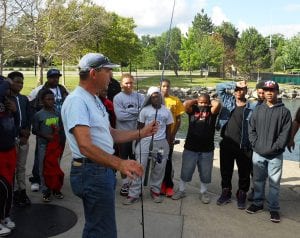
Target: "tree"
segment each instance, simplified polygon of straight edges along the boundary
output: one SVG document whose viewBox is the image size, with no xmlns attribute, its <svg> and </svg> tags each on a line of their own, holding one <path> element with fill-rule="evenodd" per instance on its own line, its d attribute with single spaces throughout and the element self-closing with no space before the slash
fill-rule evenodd
<svg viewBox="0 0 300 238">
<path fill-rule="evenodd" d="M 60 60 L 64 63 L 64 60 L 74 61 L 84 53 L 84 50 L 90 51 L 92 47 L 90 45 L 95 42 L 95 37 L 99 42 L 101 34 L 106 27 L 107 18 L 104 9 L 100 7 L 96 7 L 88 1 L 78 2 L 74 0 L 70 1 L 62 0 L 47 1 L 39 0 L 31 0 L 25 1 L 15 0 L 17 5 L 22 9 L 22 13 L 16 25 L 12 30 L 15 36 L 13 39 L 15 46 L 22 50 L 22 54 L 34 57 L 36 64 L 39 68 L 39 73 L 38 84 L 43 84 L 43 70 L 45 66 L 51 64 L 56 61 Z M 21 54 L 16 48 L 15 54 Z M 93 16 L 91 18 L 87 17 L 88 13 Z M 93 46 L 97 45 L 96 42 Z"/>
<path fill-rule="evenodd" d="M 181 66 L 186 70 L 192 71 L 196 69 L 207 68 L 207 69 L 211 66 L 217 67 L 221 65 L 223 56 L 224 50 L 223 44 L 217 36 L 218 35 L 204 35 L 200 38 L 197 37 L 195 31 L 191 28 L 188 33 L 187 37 L 182 39 L 183 45 L 182 43 L 182 48 L 180 52 Z"/>
<path fill-rule="evenodd" d="M 112 21 L 107 31 L 104 39 L 100 43 L 100 50 L 111 58 L 113 62 L 118 62 L 122 65 L 131 65 L 131 63 L 141 52 L 141 47 L 140 42 L 137 35 L 135 34 L 134 30 L 136 26 L 134 22 L 133 18 L 129 18 L 121 17 L 112 12 L 111 17 Z"/>
<path fill-rule="evenodd" d="M 265 38 L 266 42 L 269 46 L 269 48 L 271 56 L 271 64 L 272 72 L 275 70 L 282 70 L 282 68 L 284 65 L 282 56 L 283 52 L 283 47 L 285 44 L 285 39 L 283 35 L 281 34 L 274 34 L 266 37 Z"/>
<path fill-rule="evenodd" d="M 224 48 L 224 56 L 222 64 L 222 68 L 223 76 L 224 78 L 226 72 L 231 72 L 232 66 L 232 65 L 236 65 L 235 54 L 236 43 L 238 39 L 238 34 L 239 34 L 238 30 L 234 27 L 234 25 L 229 22 L 222 22 L 222 24 L 215 29 L 217 34 L 220 35 Z"/>
<path fill-rule="evenodd" d="M 292 68 L 300 68 L 300 33 L 297 34 L 297 35 L 288 40 L 283 48 L 283 58 L 285 63 L 285 67 Z"/>
<path fill-rule="evenodd" d="M 201 9 L 201 13 L 197 13 L 192 23 L 192 27 L 194 30 L 194 34 L 198 37 L 204 34 L 206 35 L 208 34 L 212 34 L 214 30 L 214 26 L 210 17 L 205 13 L 204 14 L 204 9 Z"/>
<path fill-rule="evenodd" d="M 241 38 L 237 42 L 237 46 L 236 50 L 237 60 L 240 72 L 246 76 L 251 77 L 251 72 L 256 71 L 254 72 L 259 72 L 261 69 L 269 67 L 270 63 L 270 54 L 268 46 L 264 38 L 256 29 L 251 27 L 247 29 L 242 33 Z"/>
<path fill-rule="evenodd" d="M 155 52 L 157 43 L 156 42 L 156 38 L 149 35 L 144 35 L 143 37 L 142 35 L 140 42 L 142 49 L 142 53 L 136 58 L 134 62 L 139 68 L 148 69 L 157 69 L 159 65 L 159 62 L 156 57 Z"/>
<path fill-rule="evenodd" d="M 173 69 L 176 76 L 178 76 L 179 64 L 179 51 L 181 47 L 181 32 L 179 28 L 175 27 L 170 30 L 171 31 L 163 32 L 161 36 L 157 38 L 156 55 L 156 56 L 158 60 L 162 65 L 165 61 L 165 68 Z"/>
<path fill-rule="evenodd" d="M 11 27 L 14 23 L 15 18 L 17 18 L 19 14 L 20 10 L 19 6 L 16 4 L 14 0 L 0 0 L 0 75 L 2 75 L 3 69 L 3 67 L 6 61 L 12 56 L 12 52 L 10 48 L 11 44 L 11 37 L 12 37 L 10 29 Z"/>
</svg>

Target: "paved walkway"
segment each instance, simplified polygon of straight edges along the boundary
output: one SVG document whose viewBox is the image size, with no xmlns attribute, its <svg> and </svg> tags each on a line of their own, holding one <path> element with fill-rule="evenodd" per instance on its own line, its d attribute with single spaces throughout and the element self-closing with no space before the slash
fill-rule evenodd
<svg viewBox="0 0 300 238">
<path fill-rule="evenodd" d="M 300 229 L 300 171 L 299 162 L 288 161 L 284 161 L 284 166 L 281 187 L 281 194 L 280 199 L 282 222 L 277 225 L 269 221 L 269 212 L 266 210 L 262 213 L 250 215 L 244 211 L 237 209 L 235 200 L 229 204 L 222 207 L 215 204 L 220 192 L 219 152 L 216 148 L 214 162 L 212 183 L 209 187 L 209 192 L 212 198 L 212 202 L 207 205 L 202 204 L 199 198 L 199 179 L 197 171 L 194 174 L 193 180 L 187 185 L 187 197 L 178 201 L 174 201 L 166 197 L 162 204 L 156 204 L 152 202 L 149 193 L 149 189 L 145 187 L 144 196 L 145 238 L 187 238 L 210 237 L 214 238 L 223 237 L 227 237 L 238 238 L 242 237 L 287 238 L 299 237 Z M 141 202 L 128 206 L 122 205 L 123 197 L 119 196 L 120 185 L 118 181 L 116 192 L 116 213 L 119 238 L 142 238 L 141 213 Z M 66 207 L 73 210 L 78 216 L 78 222 L 73 228 L 66 232 L 55 237 L 58 238 L 81 237 L 84 220 L 82 205 L 79 199 L 72 194 L 69 182 L 69 173 L 71 157 L 68 147 L 65 152 L 61 165 L 65 173 L 65 183 L 62 192 L 66 195 L 64 199 L 59 201 L 54 199 L 52 203 Z M 183 149 L 183 142 L 175 146 L 174 155 L 174 162 L 175 172 L 174 179 L 177 186 L 181 165 L 181 153 Z M 30 176 L 33 161 L 34 147 L 35 141 L 31 138 L 31 145 L 27 166 L 27 176 Z M 33 202 L 38 203 L 42 202 L 40 193 L 34 193 L 29 191 L 28 193 Z M 237 174 L 235 169 L 233 181 L 233 194 L 237 190 Z M 30 187 L 28 183 L 28 191 Z"/>
</svg>

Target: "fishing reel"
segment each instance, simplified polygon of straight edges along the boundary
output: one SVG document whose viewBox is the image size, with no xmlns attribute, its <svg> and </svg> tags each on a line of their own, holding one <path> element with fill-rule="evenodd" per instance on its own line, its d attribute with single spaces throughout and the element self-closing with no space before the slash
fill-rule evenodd
<svg viewBox="0 0 300 238">
<path fill-rule="evenodd" d="M 152 159 L 155 164 L 158 163 L 159 165 L 162 161 L 164 152 L 163 148 L 160 148 L 156 151 L 154 151 L 150 152 L 150 153 L 149 157 L 150 155 Z"/>
</svg>

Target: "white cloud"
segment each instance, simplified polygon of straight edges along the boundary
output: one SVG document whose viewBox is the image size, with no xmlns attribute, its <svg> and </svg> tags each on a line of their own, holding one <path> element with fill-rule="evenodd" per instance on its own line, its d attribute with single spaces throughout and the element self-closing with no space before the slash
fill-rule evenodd
<svg viewBox="0 0 300 238">
<path fill-rule="evenodd" d="M 213 23 L 218 26 L 222 24 L 223 20 L 224 22 L 229 21 L 229 20 L 223 11 L 219 6 L 214 6 L 212 10 L 212 14 L 211 18 Z"/>
<path fill-rule="evenodd" d="M 294 36 L 298 33 L 300 33 L 300 24 L 287 24 L 283 25 L 276 25 L 268 26 L 270 25 L 259 27 L 257 28 L 260 33 L 265 36 L 272 34 L 276 34 L 278 33 L 283 34 L 286 38 L 290 38 Z"/>
<path fill-rule="evenodd" d="M 170 22 L 172 12 L 173 4 L 173 0 L 126 0 L 128 1 L 120 0 L 95 0 L 93 1 L 99 5 L 104 6 L 107 11 L 115 12 L 119 15 L 126 17 L 133 17 L 137 26 L 136 32 L 140 35 L 144 34 L 157 35 L 163 32 L 168 30 Z M 191 24 L 193 19 L 197 12 L 204 8 L 206 0 L 177 0 L 175 5 L 173 23 L 173 27 L 178 26 L 182 31 L 186 32 L 188 28 Z"/>
<path fill-rule="evenodd" d="M 289 4 L 285 6 L 284 9 L 285 11 L 290 12 L 299 12 L 300 10 L 300 4 Z"/>
<path fill-rule="evenodd" d="M 241 20 L 239 20 L 237 26 L 236 26 L 239 32 L 240 35 L 244 30 L 245 30 L 251 26 L 247 23 Z"/>
</svg>

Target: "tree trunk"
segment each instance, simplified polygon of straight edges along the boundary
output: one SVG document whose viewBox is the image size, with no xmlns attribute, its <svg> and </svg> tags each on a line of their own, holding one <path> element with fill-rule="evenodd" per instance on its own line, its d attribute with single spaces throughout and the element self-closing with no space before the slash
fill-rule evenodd
<svg viewBox="0 0 300 238">
<path fill-rule="evenodd" d="M 178 69 L 175 65 L 174 70 L 174 72 L 177 78 L 178 76 Z"/>
<path fill-rule="evenodd" d="M 41 55 L 38 55 L 37 62 L 37 64 L 40 69 L 39 72 L 40 70 L 39 80 L 38 78 L 37 84 L 38 86 L 43 84 L 43 69 L 44 67 L 42 57 Z"/>
<path fill-rule="evenodd" d="M 0 75 L 4 74 L 3 73 L 4 61 L 4 46 L 3 31 L 4 27 L 2 26 L 0 26 Z"/>
</svg>

